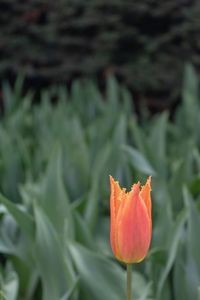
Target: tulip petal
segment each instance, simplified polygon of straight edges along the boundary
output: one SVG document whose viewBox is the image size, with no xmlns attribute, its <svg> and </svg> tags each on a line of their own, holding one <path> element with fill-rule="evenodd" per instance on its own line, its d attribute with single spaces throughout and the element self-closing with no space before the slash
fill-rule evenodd
<svg viewBox="0 0 200 300">
<path fill-rule="evenodd" d="M 118 182 L 114 180 L 112 176 L 110 176 L 110 186 L 111 190 L 110 201 L 110 240 L 112 249 L 115 255 L 117 256 L 116 234 L 116 218 L 118 210 L 122 201 L 122 199 L 125 193 L 125 190 L 120 188 L 120 186 Z"/>
<path fill-rule="evenodd" d="M 151 220 L 151 194 L 150 196 L 151 190 L 151 176 L 148 177 L 150 178 L 148 178 L 146 183 L 142 188 L 141 193 L 140 191 L 140 195 L 144 202 L 147 208 L 148 214 Z"/>
<path fill-rule="evenodd" d="M 151 221 L 148 214 L 147 208 L 144 203 L 140 198 L 140 183 L 133 185 L 131 192 L 126 194 L 126 198 L 123 202 L 119 209 L 116 222 L 117 242 L 117 246 L 119 254 L 118 257 L 123 261 L 127 263 L 139 262 L 144 259 L 147 253 L 150 244 L 151 236 Z"/>
</svg>

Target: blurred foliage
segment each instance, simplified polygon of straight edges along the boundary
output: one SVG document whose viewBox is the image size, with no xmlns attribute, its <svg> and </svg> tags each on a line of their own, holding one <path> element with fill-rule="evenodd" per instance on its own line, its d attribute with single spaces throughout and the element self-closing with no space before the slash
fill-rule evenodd
<svg viewBox="0 0 200 300">
<path fill-rule="evenodd" d="M 3 94 L 5 111 L 1 118 L 0 129 L 0 260 L 0 288 L 2 296 L 8 300 L 34 299 L 53 300 L 98 300 L 102 299 L 119 300 L 124 298 L 125 278 L 125 267 L 114 260 L 109 243 L 109 182 L 108 175 L 111 174 L 121 182 L 123 186 L 129 187 L 137 180 L 144 182 L 148 174 L 153 174 L 153 238 L 150 252 L 147 259 L 139 265 L 134 265 L 133 286 L 134 300 L 180 300 L 199 299 L 200 279 L 200 242 L 199 238 L 200 218 L 200 124 L 199 81 L 192 66 L 186 66 L 181 105 L 177 109 L 172 122 L 169 118 L 167 111 L 151 117 L 147 110 L 143 110 L 139 121 L 135 113 L 130 93 L 112 77 L 108 78 L 105 97 L 101 95 L 95 83 L 91 81 L 74 81 L 70 92 L 62 86 L 56 86 L 42 92 L 40 104 L 31 105 L 32 93 L 22 94 L 23 79 L 19 76 L 13 89 L 5 82 L 3 86 Z M 60 101 L 52 103 L 55 98 Z"/>
<path fill-rule="evenodd" d="M 169 101 L 177 98 L 180 93 L 183 68 L 185 61 L 191 61 L 198 69 L 200 65 L 199 52 L 200 48 L 199 39 L 200 27 L 199 23 L 200 5 L 199 0 L 170 0 L 166 1 L 144 0 L 140 1 L 120 0 L 107 1 L 103 0 L 59 0 L 55 1 L 41 0 L 20 1 L 12 0 L 1 0 L 0 5 L 0 52 L 1 56 L 0 77 L 15 75 L 23 71 L 31 81 L 31 85 L 37 87 L 45 84 L 59 82 L 71 82 L 72 78 L 83 76 L 99 75 L 103 76 L 109 73 L 113 73 L 123 80 L 125 84 L 130 86 L 140 97 L 148 96 L 150 102 L 154 103 L 156 99 Z"/>
</svg>

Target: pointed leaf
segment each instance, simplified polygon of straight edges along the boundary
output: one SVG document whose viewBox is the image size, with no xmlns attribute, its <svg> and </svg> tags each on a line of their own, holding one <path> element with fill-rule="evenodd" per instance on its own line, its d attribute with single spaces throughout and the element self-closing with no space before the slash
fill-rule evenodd
<svg viewBox="0 0 200 300">
<path fill-rule="evenodd" d="M 122 148 L 122 150 L 128 161 L 129 159 L 130 163 L 131 164 L 132 164 L 135 169 L 145 174 L 151 175 L 155 175 L 156 173 L 152 166 L 151 165 L 143 155 L 139 151 L 134 148 L 127 145 L 123 145 Z"/>
<path fill-rule="evenodd" d="M 5 205 L 8 210 L 10 213 L 14 218 L 21 229 L 25 234 L 31 237 L 34 235 L 34 222 L 32 218 L 26 211 L 19 208 L 20 207 L 10 201 L 5 197 L 1 194 L 0 195 L 0 202 Z"/>
</svg>

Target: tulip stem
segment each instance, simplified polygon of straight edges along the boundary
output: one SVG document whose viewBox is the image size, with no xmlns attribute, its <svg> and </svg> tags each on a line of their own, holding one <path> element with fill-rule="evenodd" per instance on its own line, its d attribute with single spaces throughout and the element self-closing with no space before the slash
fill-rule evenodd
<svg viewBox="0 0 200 300">
<path fill-rule="evenodd" d="M 131 300 L 133 298 L 131 297 L 132 291 L 131 287 L 132 277 L 132 266 L 131 264 L 127 264 L 127 300 Z"/>
</svg>

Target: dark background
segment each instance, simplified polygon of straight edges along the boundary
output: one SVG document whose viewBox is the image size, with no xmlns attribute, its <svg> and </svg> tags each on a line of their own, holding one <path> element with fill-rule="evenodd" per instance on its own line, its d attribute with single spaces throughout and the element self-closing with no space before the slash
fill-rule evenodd
<svg viewBox="0 0 200 300">
<path fill-rule="evenodd" d="M 199 54 L 200 46 L 199 38 L 200 30 L 199 16 L 200 12 L 200 0 L 182 0 L 156 1 L 144 0 L 140 1 L 118 0 L 107 1 L 103 0 L 58 0 L 54 1 L 44 0 L 26 0 L 22 1 L 12 0 L 0 0 L 0 80 L 9 79 L 10 82 L 14 82 L 17 75 L 23 71 L 26 79 L 26 86 L 38 90 L 53 83 L 65 83 L 70 84 L 74 78 L 92 77 L 97 79 L 100 87 L 104 88 L 105 77 L 109 74 L 113 74 L 130 88 L 136 101 L 144 100 L 152 110 L 156 111 L 168 108 L 172 109 L 179 99 L 182 79 L 183 69 L 185 62 L 193 63 L 198 71 L 200 64 L 200 58 Z"/>
</svg>

